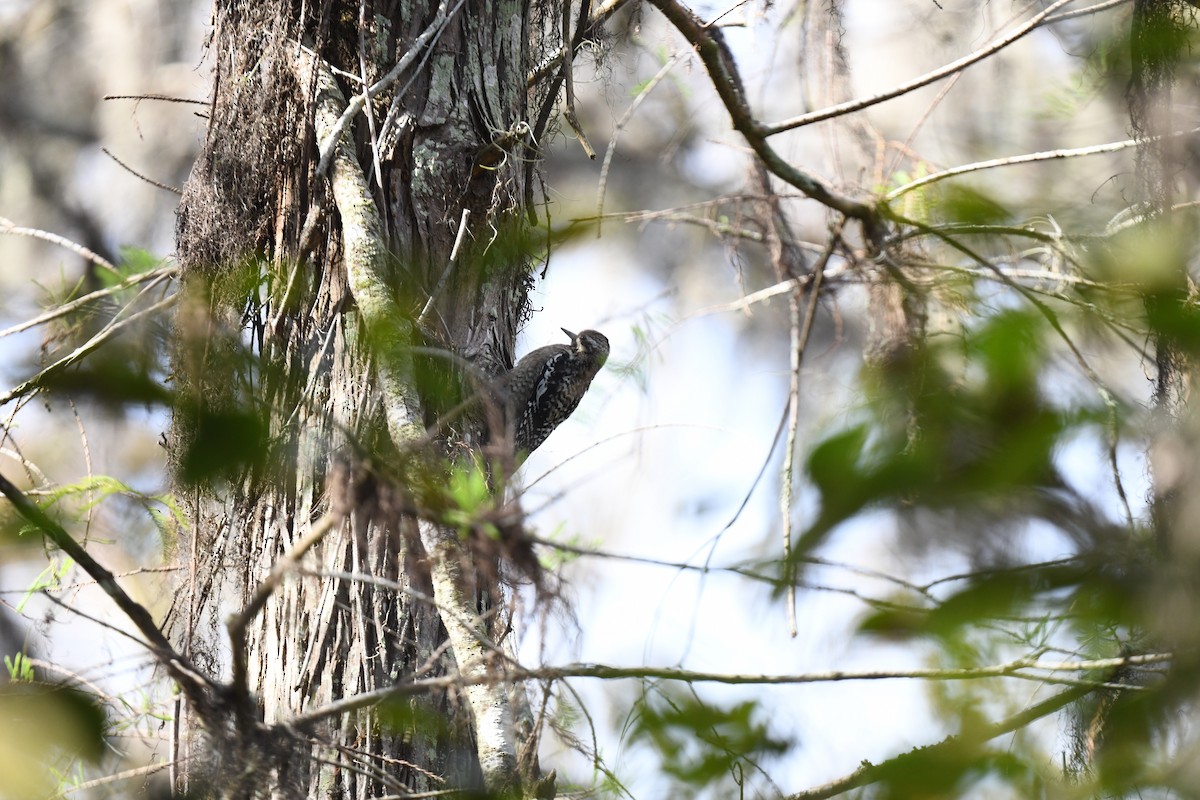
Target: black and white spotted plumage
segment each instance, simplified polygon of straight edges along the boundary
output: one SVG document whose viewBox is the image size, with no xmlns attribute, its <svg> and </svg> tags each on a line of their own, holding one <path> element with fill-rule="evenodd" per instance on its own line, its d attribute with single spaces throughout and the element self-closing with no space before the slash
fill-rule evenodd
<svg viewBox="0 0 1200 800">
<path fill-rule="evenodd" d="M 553 344 L 536 349 L 522 358 L 507 375 L 507 411 L 516 452 L 521 458 L 529 454 L 544 442 L 551 432 L 575 410 L 592 381 L 607 359 L 609 352 L 609 342 L 603 334 L 593 330 L 584 330 L 578 334 L 562 329 L 570 338 L 570 344 Z"/>
</svg>

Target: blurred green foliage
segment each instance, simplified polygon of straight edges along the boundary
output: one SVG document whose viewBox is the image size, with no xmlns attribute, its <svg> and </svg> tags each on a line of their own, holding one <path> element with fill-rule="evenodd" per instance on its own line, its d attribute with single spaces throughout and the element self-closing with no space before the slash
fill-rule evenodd
<svg viewBox="0 0 1200 800">
<path fill-rule="evenodd" d="M 92 697 L 69 687 L 26 680 L 18 680 L 0 684 L 0 797 L 21 800 L 54 796 L 60 788 L 58 776 L 72 771 L 74 763 L 80 758 L 95 763 L 103 755 L 105 747 L 106 717 L 104 712 Z"/>
<path fill-rule="evenodd" d="M 722 784 L 731 785 L 742 782 L 744 773 L 758 770 L 763 759 L 786 753 L 793 744 L 788 740 L 772 735 L 759 704 L 752 701 L 739 702 L 724 706 L 702 700 L 696 695 L 650 687 L 637 707 L 631 730 L 631 740 L 648 742 L 661 758 L 663 771 L 677 780 L 696 789 Z"/>
<path fill-rule="evenodd" d="M 914 550 L 966 556 L 970 568 L 954 579 L 899 589 L 860 617 L 859 633 L 918 643 L 936 668 L 967 669 L 1013 661 L 1110 659 L 1147 652 L 1177 651 L 1168 664 L 1130 665 L 1043 677 L 1042 696 L 1058 697 L 1069 710 L 1071 762 L 1055 765 L 1034 722 L 1061 709 L 1053 703 L 1024 719 L 1030 695 L 1011 680 L 989 678 L 936 683 L 931 690 L 939 717 L 953 731 L 946 741 L 865 767 L 855 786 L 874 785 L 878 797 L 970 797 L 1003 785 L 1002 796 L 1047 796 L 1051 785 L 1069 797 L 1196 796 L 1195 787 L 1183 788 L 1171 765 L 1173 753 L 1186 760 L 1200 660 L 1189 654 L 1198 637 L 1173 635 L 1174 623 L 1164 625 L 1163 602 L 1175 604 L 1171 619 L 1200 613 L 1200 587 L 1182 563 L 1195 565 L 1187 554 L 1170 556 L 1163 543 L 1195 520 L 1163 518 L 1156 531 L 1148 513 L 1121 515 L 1115 460 L 1110 460 L 1108 485 L 1081 486 L 1063 472 L 1059 454 L 1071 443 L 1087 442 L 1098 455 L 1122 440 L 1144 450 L 1163 432 L 1126 393 L 1107 387 L 1091 365 L 1135 337 L 1181 354 L 1200 353 L 1200 307 L 1183 282 L 1193 251 L 1182 220 L 1135 219 L 1124 229 L 1087 247 L 1083 261 L 1108 288 L 1056 292 L 1040 305 L 1012 287 L 973 292 L 955 325 L 862 372 L 863 402 L 844 427 L 826 436 L 808 453 L 807 474 L 818 495 L 818 508 L 802 531 L 788 573 L 866 512 L 888 511 L 902 537 Z M 1174 422 L 1180 433 L 1166 435 L 1194 457 L 1189 415 Z M 982 211 L 961 207 L 955 219 L 979 223 L 1000 219 Z M 1003 718 L 1014 720 L 1008 728 L 988 721 Z"/>
<path fill-rule="evenodd" d="M 1004 311 L 982 322 L 976 331 L 966 331 L 960 339 L 917 344 L 901 359 L 867 373 L 865 419 L 826 438 L 810 452 L 806 469 L 820 496 L 820 512 L 800 537 L 795 559 L 811 553 L 840 525 L 865 510 L 884 507 L 908 514 L 919 508 L 941 511 L 1020 517 L 1038 513 L 1037 507 L 1053 503 L 1055 493 L 1064 488 L 1052 458 L 1058 443 L 1081 426 L 1092 426 L 1103 417 L 1103 408 L 1065 408 L 1050 402 L 1039 389 L 1038 379 L 1045 356 L 1045 332 L 1034 312 Z"/>
<path fill-rule="evenodd" d="M 499 528 L 488 517 L 494 513 L 496 500 L 486 472 L 477 464 L 473 462 L 467 465 L 451 468 L 445 491 L 446 506 L 442 514 L 444 522 L 457 528 L 464 539 L 474 530 L 481 531 L 492 539 L 500 538 Z"/>
</svg>

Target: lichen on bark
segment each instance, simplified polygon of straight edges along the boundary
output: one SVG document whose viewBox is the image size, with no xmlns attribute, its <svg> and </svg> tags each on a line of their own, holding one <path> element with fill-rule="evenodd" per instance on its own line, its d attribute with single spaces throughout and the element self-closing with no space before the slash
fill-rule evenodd
<svg viewBox="0 0 1200 800">
<path fill-rule="evenodd" d="M 448 692 L 296 729 L 288 721 L 315 709 L 411 678 L 484 667 L 474 645 L 495 635 L 496 616 L 479 604 L 498 598 L 494 569 L 479 574 L 454 532 L 426 520 L 424 543 L 413 513 L 442 470 L 481 441 L 471 414 L 425 436 L 445 404 L 413 365 L 414 353 L 446 374 L 469 362 L 485 378 L 511 365 L 515 330 L 526 310 L 530 253 L 502 240 L 521 226 L 504 222 L 525 194 L 519 158 L 482 178 L 471 173 L 474 159 L 500 129 L 510 129 L 527 115 L 526 75 L 558 10 L 521 2 L 477 7 L 408 3 L 368 12 L 361 51 L 358 10 L 327 5 L 219 0 L 214 10 L 214 93 L 206 145 L 185 190 L 178 226 L 179 258 L 194 291 L 189 324 L 179 326 L 179 378 L 201 409 L 221 395 L 249 407 L 262 422 L 264 458 L 187 488 L 194 527 L 173 635 L 218 669 L 224 648 L 219 623 L 229 608 L 239 608 L 279 560 L 331 509 L 342 520 L 302 562 L 303 570 L 279 584 L 246 629 L 246 688 L 257 708 L 253 747 L 225 731 L 194 729 L 190 752 L 193 779 L 233 785 L 232 775 L 255 774 L 250 794 L 367 796 L 455 787 L 500 788 L 517 780 L 508 691 Z M 333 74 L 380 76 L 406 56 L 440 14 L 447 22 L 398 81 L 369 104 L 379 131 L 391 123 L 389 144 L 377 145 L 361 113 L 345 131 L 329 176 L 318 174 L 322 137 L 361 84 Z M 474 226 L 425 327 L 413 322 L 444 273 L 464 207 Z M 217 369 L 209 343 L 214 330 L 222 330 L 237 367 Z M 241 291 L 216 295 L 206 287 L 240 269 L 247 278 Z M 172 444 L 177 453 L 203 443 L 180 423 Z M 482 64 L 497 65 L 494 77 L 484 76 Z"/>
</svg>

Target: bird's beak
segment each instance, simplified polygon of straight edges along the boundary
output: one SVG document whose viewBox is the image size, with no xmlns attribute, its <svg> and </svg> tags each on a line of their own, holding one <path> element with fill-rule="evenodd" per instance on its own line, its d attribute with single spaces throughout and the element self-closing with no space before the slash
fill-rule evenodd
<svg viewBox="0 0 1200 800">
<path fill-rule="evenodd" d="M 573 344 L 577 338 L 577 334 L 570 331 L 564 328 L 560 328 L 570 339 Z"/>
</svg>

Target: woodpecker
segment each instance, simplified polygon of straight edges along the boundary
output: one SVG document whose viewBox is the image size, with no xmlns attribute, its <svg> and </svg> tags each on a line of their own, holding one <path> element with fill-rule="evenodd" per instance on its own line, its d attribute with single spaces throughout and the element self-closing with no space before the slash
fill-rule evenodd
<svg viewBox="0 0 1200 800">
<path fill-rule="evenodd" d="M 507 417 L 518 458 L 523 458 L 540 446 L 554 429 L 569 417 L 578 405 L 595 376 L 607 360 L 610 347 L 606 336 L 594 330 L 585 330 L 577 334 L 563 328 L 570 340 L 570 344 L 553 344 L 536 349 L 523 357 L 506 376 Z"/>
</svg>

